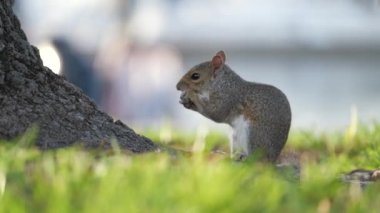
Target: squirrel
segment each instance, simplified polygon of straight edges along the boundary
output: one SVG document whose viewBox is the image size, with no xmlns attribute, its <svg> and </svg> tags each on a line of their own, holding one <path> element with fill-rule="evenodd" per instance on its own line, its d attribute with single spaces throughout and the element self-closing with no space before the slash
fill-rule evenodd
<svg viewBox="0 0 380 213">
<path fill-rule="evenodd" d="M 208 118 L 218 123 L 225 123 L 230 125 L 233 129 L 232 139 L 230 143 L 231 157 L 236 160 L 243 160 L 255 153 L 260 153 L 263 158 L 271 162 L 275 162 L 284 146 L 287 140 L 291 122 L 291 112 L 290 105 L 287 98 L 283 92 L 274 86 L 253 82 L 246 81 L 233 71 L 229 66 L 225 64 L 226 56 L 223 51 L 219 51 L 210 61 L 204 62 L 197 65 L 190 69 L 180 80 L 175 87 L 182 92 L 180 98 L 180 102 L 185 108 L 196 111 Z"/>
</svg>

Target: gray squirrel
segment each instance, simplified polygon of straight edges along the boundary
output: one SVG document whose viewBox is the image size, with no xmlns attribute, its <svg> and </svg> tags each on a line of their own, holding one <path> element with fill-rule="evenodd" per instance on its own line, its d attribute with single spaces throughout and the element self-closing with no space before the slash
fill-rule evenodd
<svg viewBox="0 0 380 213">
<path fill-rule="evenodd" d="M 233 129 L 232 141 L 230 145 L 232 159 L 240 160 L 244 159 L 257 152 L 265 159 L 271 162 L 275 162 L 287 140 L 291 122 L 291 111 L 289 103 L 284 93 L 274 86 L 246 81 L 236 74 L 230 67 L 225 64 L 226 58 L 224 51 L 219 51 L 211 60 L 197 65 L 190 69 L 181 79 L 177 84 L 176 88 L 181 91 L 180 102 L 185 108 L 193 110 L 216 122 L 229 124 Z"/>
</svg>

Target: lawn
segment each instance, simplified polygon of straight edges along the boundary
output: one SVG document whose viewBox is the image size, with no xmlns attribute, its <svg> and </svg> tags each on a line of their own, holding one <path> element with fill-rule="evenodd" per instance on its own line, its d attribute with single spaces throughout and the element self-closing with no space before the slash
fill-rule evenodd
<svg viewBox="0 0 380 213">
<path fill-rule="evenodd" d="M 234 162 L 229 159 L 227 137 L 223 134 L 201 130 L 190 133 L 181 132 L 167 125 L 158 131 L 145 130 L 142 134 L 161 144 L 183 150 L 177 153 L 164 151 L 138 155 L 121 151 L 115 144 L 112 150 L 104 152 L 99 150 L 85 151 L 78 147 L 43 152 L 33 147 L 37 130 L 31 129 L 18 139 L 0 142 L 0 212 L 158 212 L 380 212 L 380 184 L 376 183 L 369 184 L 363 191 L 357 183 L 343 183 L 341 175 L 356 168 L 375 169 L 380 168 L 380 124 L 374 123 L 363 125 L 352 125 L 345 131 L 331 133 L 316 133 L 311 130 L 292 130 L 285 151 L 291 150 L 300 154 L 302 169 L 298 179 L 292 169 L 279 170 L 274 166 L 258 162 L 253 159 L 243 162 Z"/>
</svg>

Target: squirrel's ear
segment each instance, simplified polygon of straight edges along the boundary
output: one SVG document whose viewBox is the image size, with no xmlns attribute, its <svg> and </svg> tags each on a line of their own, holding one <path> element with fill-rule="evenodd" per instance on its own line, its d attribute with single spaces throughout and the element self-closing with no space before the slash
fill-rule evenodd
<svg viewBox="0 0 380 213">
<path fill-rule="evenodd" d="M 219 51 L 216 55 L 220 56 L 223 60 L 223 64 L 226 60 L 226 57 L 224 51 L 220 50 L 222 51 Z"/>
<path fill-rule="evenodd" d="M 226 57 L 225 58 L 225 53 L 223 51 L 219 51 L 213 58 L 212 61 L 212 65 L 213 71 L 215 71 L 222 67 L 224 65 Z"/>
</svg>

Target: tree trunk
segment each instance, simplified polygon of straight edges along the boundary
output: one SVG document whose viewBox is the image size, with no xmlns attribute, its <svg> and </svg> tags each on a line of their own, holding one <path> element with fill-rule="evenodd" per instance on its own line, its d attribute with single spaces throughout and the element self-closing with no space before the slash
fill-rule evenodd
<svg viewBox="0 0 380 213">
<path fill-rule="evenodd" d="M 33 124 L 37 124 L 39 131 L 37 142 L 38 147 L 43 149 L 63 147 L 76 143 L 80 143 L 87 147 L 110 146 L 110 139 L 116 138 L 121 148 L 136 152 L 152 151 L 158 147 L 148 139 L 138 135 L 128 127 L 119 121 L 114 122 L 110 116 L 98 110 L 95 104 L 77 88 L 68 82 L 62 77 L 55 74 L 42 64 L 38 49 L 29 44 L 25 34 L 21 29 L 19 21 L 12 11 L 13 0 L 0 0 L 0 117 L 0 139 L 10 139 L 22 133 Z"/>
</svg>

